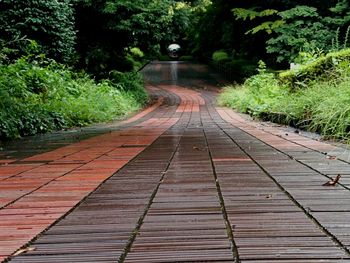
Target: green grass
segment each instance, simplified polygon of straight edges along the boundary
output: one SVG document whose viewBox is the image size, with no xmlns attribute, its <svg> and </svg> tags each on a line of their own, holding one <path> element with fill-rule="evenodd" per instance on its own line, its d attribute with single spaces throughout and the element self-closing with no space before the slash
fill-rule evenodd
<svg viewBox="0 0 350 263">
<path fill-rule="evenodd" d="M 9 139 L 77 126 L 87 125 L 91 123 L 110 121 L 122 117 L 144 105 L 147 100 L 147 95 L 144 89 L 141 77 L 135 73 L 119 74 L 118 79 L 95 82 L 89 75 L 75 73 L 66 67 L 55 62 L 42 59 L 23 58 L 11 64 L 0 64 L 0 139 Z"/>
<path fill-rule="evenodd" d="M 250 78 L 242 85 L 231 86 L 225 88 L 219 97 L 219 104 L 233 108 L 241 112 L 247 113 L 258 118 L 295 126 L 311 131 L 318 132 L 326 137 L 346 140 L 350 140 L 350 75 L 348 67 L 349 63 L 338 63 L 328 70 L 328 79 L 325 81 L 324 72 L 320 78 L 315 77 L 309 79 L 306 85 L 298 88 L 294 85 L 289 85 L 279 79 L 279 77 L 271 73 L 263 72 Z"/>
</svg>

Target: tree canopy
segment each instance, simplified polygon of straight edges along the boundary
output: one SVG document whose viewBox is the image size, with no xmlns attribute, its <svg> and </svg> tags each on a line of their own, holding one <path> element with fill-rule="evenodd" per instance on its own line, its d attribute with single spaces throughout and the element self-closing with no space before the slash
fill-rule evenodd
<svg viewBox="0 0 350 263">
<path fill-rule="evenodd" d="M 273 62 L 291 62 L 297 57 L 299 52 L 306 51 L 322 50 L 325 52 L 339 48 L 341 41 L 342 47 L 347 39 L 350 16 L 349 4 L 347 0 L 326 1 L 322 0 L 305 1 L 301 0 L 291 1 L 272 0 L 262 1 L 253 0 L 249 1 L 235 1 L 213 0 L 212 4 L 206 13 L 197 22 L 198 35 L 192 37 L 196 50 L 207 56 L 214 51 L 220 49 L 225 49 L 234 54 L 247 55 L 254 57 L 264 58 Z"/>
<path fill-rule="evenodd" d="M 0 2 L 0 45 L 18 49 L 19 53 L 23 54 L 28 47 L 28 40 L 35 40 L 41 47 L 43 52 L 51 57 L 63 62 L 68 62 L 73 59 L 75 51 L 76 32 L 74 23 L 75 19 L 73 6 L 70 0 L 49 1 L 43 0 L 30 1 L 14 0 L 4 0 Z"/>
<path fill-rule="evenodd" d="M 222 49 L 227 51 L 230 56 L 247 57 L 266 60 L 271 63 L 287 63 L 295 60 L 300 52 L 320 50 L 325 52 L 346 46 L 349 33 L 350 17 L 349 4 L 347 0 L 315 0 L 311 1 L 299 0 L 294 1 L 270 0 L 263 1 L 255 0 L 244 1 L 206 0 L 138 0 L 59 0 L 51 1 L 39 0 L 35 1 L 3 0 L 0 4 L 0 45 L 15 49 L 21 54 L 32 51 L 33 47 L 27 44 L 33 39 L 40 47 L 40 52 L 59 61 L 69 63 L 98 76 L 107 76 L 111 70 L 127 71 L 133 69 L 133 59 L 129 52 L 133 48 L 138 48 L 151 58 L 166 52 L 166 46 L 174 42 L 179 42 L 186 52 L 204 58 L 211 57 L 212 53 Z"/>
</svg>

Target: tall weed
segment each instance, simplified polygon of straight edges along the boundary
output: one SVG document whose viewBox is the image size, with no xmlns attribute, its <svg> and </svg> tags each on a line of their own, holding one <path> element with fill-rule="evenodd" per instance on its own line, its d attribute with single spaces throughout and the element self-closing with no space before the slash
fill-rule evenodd
<svg viewBox="0 0 350 263">
<path fill-rule="evenodd" d="M 350 63 L 348 58 L 338 63 L 335 63 L 332 69 L 329 69 L 328 76 L 326 80 L 323 75 L 319 79 L 314 77 L 305 86 L 296 89 L 294 86 L 289 86 L 280 80 L 277 76 L 263 72 L 248 79 L 243 86 L 233 86 L 225 88 L 219 98 L 219 104 L 231 107 L 254 116 L 273 121 L 293 125 L 311 131 L 318 132 L 327 137 L 335 138 L 345 140 L 350 140 Z"/>
</svg>

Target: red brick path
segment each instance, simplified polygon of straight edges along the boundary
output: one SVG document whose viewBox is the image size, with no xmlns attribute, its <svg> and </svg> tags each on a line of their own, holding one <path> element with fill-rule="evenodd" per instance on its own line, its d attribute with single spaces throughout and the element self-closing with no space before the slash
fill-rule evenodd
<svg viewBox="0 0 350 263">
<path fill-rule="evenodd" d="M 232 110 L 215 106 L 216 89 L 214 80 L 203 65 L 174 63 L 151 63 L 144 71 L 150 93 L 160 98 L 155 105 L 134 117 L 119 124 L 120 130 L 97 136 L 50 151 L 25 158 L 0 159 L 0 259 L 5 259 L 22 246 L 32 248 L 28 252 L 12 258 L 11 262 L 208 262 L 309 262 L 350 262 L 350 184 L 350 156 L 348 151 L 286 130 L 243 118 Z M 342 175 L 338 186 L 328 187 L 322 185 L 338 174 Z"/>
<path fill-rule="evenodd" d="M 149 119 L 132 128 L 128 128 L 120 132 L 114 132 L 95 137 L 52 151 L 19 160 L 1 160 L 0 173 L 0 260 L 6 258 L 28 242 L 68 212 L 102 183 L 148 146 L 161 134 L 176 122 L 178 118 L 166 118 L 162 119 Z M 160 106 L 161 100 L 153 106 L 128 120 L 122 123 L 129 123 L 140 119 Z M 138 147 L 127 148 L 129 145 L 141 145 Z"/>
</svg>

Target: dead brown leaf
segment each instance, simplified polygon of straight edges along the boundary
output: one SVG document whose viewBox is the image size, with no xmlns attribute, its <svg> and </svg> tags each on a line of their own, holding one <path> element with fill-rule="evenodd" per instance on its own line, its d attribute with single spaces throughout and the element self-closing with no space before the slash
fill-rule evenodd
<svg viewBox="0 0 350 263">
<path fill-rule="evenodd" d="M 327 154 L 326 159 L 333 160 L 337 160 L 337 157 L 335 156 L 328 155 Z"/>
<path fill-rule="evenodd" d="M 206 149 L 197 147 L 198 146 L 193 146 L 193 150 L 202 151 L 206 151 Z"/>
<path fill-rule="evenodd" d="M 336 178 L 331 180 L 332 181 L 329 181 L 323 184 L 323 186 L 335 186 L 339 181 L 341 177 L 341 176 L 339 173 Z"/>
<path fill-rule="evenodd" d="M 37 249 L 34 247 L 29 247 L 21 249 L 20 249 L 13 254 L 13 256 L 18 256 L 18 255 L 32 251 L 34 251 Z"/>
</svg>

